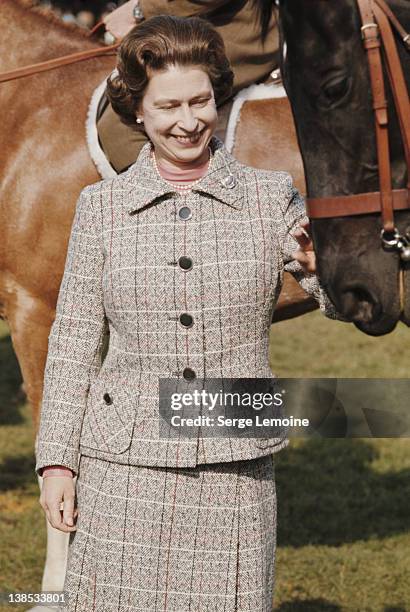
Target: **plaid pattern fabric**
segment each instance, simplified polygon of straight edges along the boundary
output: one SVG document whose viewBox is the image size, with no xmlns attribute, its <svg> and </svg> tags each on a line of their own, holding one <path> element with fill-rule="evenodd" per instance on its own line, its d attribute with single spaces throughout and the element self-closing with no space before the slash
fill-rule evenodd
<svg viewBox="0 0 410 612">
<path fill-rule="evenodd" d="M 216 137 L 211 140 L 212 160 L 207 173 L 189 194 L 181 195 L 158 175 L 150 159 L 150 142 L 144 146 L 136 162 L 124 174 L 88 186 L 79 194 L 54 321 L 50 332 L 39 433 L 36 443 L 38 473 L 45 465 L 62 464 L 77 472 L 79 453 L 119 463 L 150 466 L 193 467 L 197 464 L 250 459 L 278 451 L 288 443 L 286 439 L 186 438 L 170 440 L 159 438 L 158 405 L 159 378 L 182 378 L 185 368 L 191 368 L 198 378 L 272 377 L 268 358 L 269 332 L 273 310 L 280 292 L 284 270 L 291 271 L 306 291 L 315 296 L 327 316 L 339 318 L 314 275 L 305 275 L 297 262 L 292 261 L 290 254 L 298 245 L 289 233 L 305 217 L 304 204 L 287 173 L 254 169 L 237 162 Z M 110 334 L 108 354 L 102 364 L 101 353 L 106 332 Z M 192 316 L 193 325 L 185 329 L 179 319 L 182 312 Z M 191 269 L 181 267 L 180 258 L 184 256 L 193 260 Z"/>
<path fill-rule="evenodd" d="M 253 460 L 202 465 L 192 468 L 162 468 L 116 464 L 81 455 L 77 485 L 78 518 L 76 531 L 70 534 L 68 561 L 64 590 L 68 593 L 68 606 L 61 608 L 67 612 L 138 612 L 158 611 L 177 612 L 269 612 L 273 611 L 274 567 L 276 540 L 276 498 L 273 459 L 272 455 Z"/>
</svg>

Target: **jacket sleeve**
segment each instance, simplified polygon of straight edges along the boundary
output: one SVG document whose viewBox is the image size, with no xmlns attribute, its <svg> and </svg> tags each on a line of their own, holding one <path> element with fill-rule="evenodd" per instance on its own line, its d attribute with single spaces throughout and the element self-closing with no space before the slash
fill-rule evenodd
<svg viewBox="0 0 410 612">
<path fill-rule="evenodd" d="M 104 254 L 93 208 L 92 185 L 82 190 L 78 199 L 68 245 L 64 272 L 58 296 L 55 319 L 50 330 L 43 385 L 43 391 L 39 430 L 36 440 L 36 472 L 41 476 L 42 468 L 48 465 L 60 465 L 68 467 L 77 473 L 78 467 L 80 434 L 89 386 L 101 367 L 102 351 L 107 325 L 103 303 L 102 280 Z"/>
<path fill-rule="evenodd" d="M 286 196 L 282 201 L 282 209 L 283 221 L 281 241 L 284 266 L 284 271 L 290 272 L 303 289 L 317 301 L 320 309 L 328 318 L 335 319 L 342 321 L 348 320 L 338 313 L 319 280 L 316 274 L 312 274 L 306 273 L 298 262 L 292 258 L 291 254 L 299 247 L 298 243 L 291 233 L 297 228 L 301 221 L 307 221 L 304 200 L 298 191 L 293 185 L 292 177 L 289 174 L 286 181 Z"/>
</svg>

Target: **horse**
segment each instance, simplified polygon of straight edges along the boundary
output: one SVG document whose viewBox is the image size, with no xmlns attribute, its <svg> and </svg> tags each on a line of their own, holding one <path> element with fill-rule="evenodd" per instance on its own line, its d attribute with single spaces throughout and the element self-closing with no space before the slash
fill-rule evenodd
<svg viewBox="0 0 410 612">
<path fill-rule="evenodd" d="M 69 235 L 78 196 L 83 187 L 101 180 L 87 148 L 85 127 L 89 102 L 94 91 L 116 66 L 113 56 L 100 56 L 88 60 L 0 84 L 0 106 L 3 110 L 2 141 L 0 161 L 0 222 L 2 230 L 0 245 L 0 316 L 8 322 L 13 345 L 21 370 L 28 401 L 32 408 L 33 432 L 37 434 L 49 333 L 55 314 L 55 307 L 64 267 Z M 63 23 L 48 9 L 36 6 L 34 0 L 2 0 L 0 16 L 1 41 L 0 73 L 72 53 L 96 49 L 100 43 L 90 39 L 87 32 L 74 24 Z M 297 146 L 290 109 L 286 100 L 281 100 L 276 125 L 272 125 L 272 101 L 259 100 L 244 104 L 235 137 L 234 155 L 247 164 L 282 170 L 290 169 L 298 175 L 296 182 L 300 188 L 304 184 L 303 169 Z M 68 535 L 54 529 L 47 523 L 48 547 L 42 586 L 43 591 L 61 590 L 64 580 Z M 276 311 L 275 321 L 296 316 L 317 308 L 315 302 L 299 288 L 286 284 Z M 272 147 L 272 142 L 281 142 L 285 137 L 289 147 Z"/>
<path fill-rule="evenodd" d="M 320 199 L 381 191 L 379 184 L 379 173 L 382 169 L 378 161 L 372 91 L 368 61 L 361 36 L 374 36 L 374 26 L 368 24 L 363 28 L 357 0 L 309 0 L 279 0 L 279 16 L 281 31 L 281 66 L 284 83 L 292 108 L 306 175 L 308 202 Z M 380 213 L 375 212 L 337 217 L 328 212 L 325 218 L 311 218 L 311 230 L 317 259 L 318 273 L 323 285 L 339 312 L 354 322 L 357 328 L 368 335 L 378 336 L 391 332 L 400 320 L 410 326 L 410 265 L 408 260 L 410 233 L 410 209 L 394 211 L 395 226 L 407 250 L 407 258 L 402 259 L 398 251 L 381 242 L 382 223 Z M 392 185 L 394 189 L 408 189 L 409 173 L 393 94 L 384 63 L 384 80 L 387 91 L 387 111 Z M 389 0 L 388 7 L 406 30 L 410 28 L 410 3 L 406 0 Z M 410 69 L 409 38 L 403 42 L 396 34 L 395 42 L 405 77 L 404 89 L 409 89 Z M 271 0 L 257 0 L 262 27 L 273 8 Z"/>
</svg>

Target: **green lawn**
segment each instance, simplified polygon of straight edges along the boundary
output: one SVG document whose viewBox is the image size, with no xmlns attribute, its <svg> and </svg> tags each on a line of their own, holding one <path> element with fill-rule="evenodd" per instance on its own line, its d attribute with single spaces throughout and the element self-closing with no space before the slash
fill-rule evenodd
<svg viewBox="0 0 410 612">
<path fill-rule="evenodd" d="M 270 345 L 270 362 L 273 373 L 283 377 L 331 377 L 408 378 L 410 368 L 408 347 L 410 338 L 410 330 L 401 323 L 391 334 L 377 338 L 367 336 L 356 329 L 353 324 L 330 320 L 325 317 L 318 310 L 306 315 L 271 326 Z"/>
<path fill-rule="evenodd" d="M 293 441 L 276 459 L 279 522 L 276 573 L 276 612 L 336 612 L 341 611 L 404 612 L 410 609 L 410 443 L 403 439 L 370 439 Z M 29 409 L 19 397 L 20 374 L 6 326 L 0 322 L 0 517 L 0 591 L 39 591 L 44 558 L 45 522 L 38 501 L 39 494 L 34 473 L 33 440 Z M 404 358 L 410 332 L 402 326 L 385 338 L 368 338 L 347 324 L 327 320 L 318 312 L 274 325 L 271 330 L 271 368 L 281 377 L 408 377 Z M 14 609 L 0 606 L 1 611 Z"/>
</svg>

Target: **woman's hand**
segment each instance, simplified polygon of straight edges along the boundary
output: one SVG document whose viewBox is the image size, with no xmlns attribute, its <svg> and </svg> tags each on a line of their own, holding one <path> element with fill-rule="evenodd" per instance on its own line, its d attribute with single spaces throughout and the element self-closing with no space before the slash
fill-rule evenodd
<svg viewBox="0 0 410 612">
<path fill-rule="evenodd" d="M 45 512 L 47 519 L 52 526 L 57 529 L 64 532 L 71 532 L 77 530 L 74 524 L 74 520 L 77 516 L 77 511 L 74 507 L 75 501 L 75 486 L 73 476 L 49 476 L 43 479 L 40 500 L 40 504 Z M 59 508 L 63 506 L 62 510 Z"/>
<path fill-rule="evenodd" d="M 122 39 L 136 24 L 133 14 L 133 8 L 136 0 L 130 0 L 118 8 L 104 16 L 102 20 L 106 27 L 106 30 L 112 34 L 117 39 Z"/>
<path fill-rule="evenodd" d="M 299 244 L 299 248 L 292 253 L 292 257 L 299 262 L 303 269 L 307 273 L 316 273 L 316 258 L 313 246 L 313 243 L 310 236 L 310 225 L 309 221 L 300 223 L 300 227 L 290 234 L 296 239 Z"/>
</svg>

